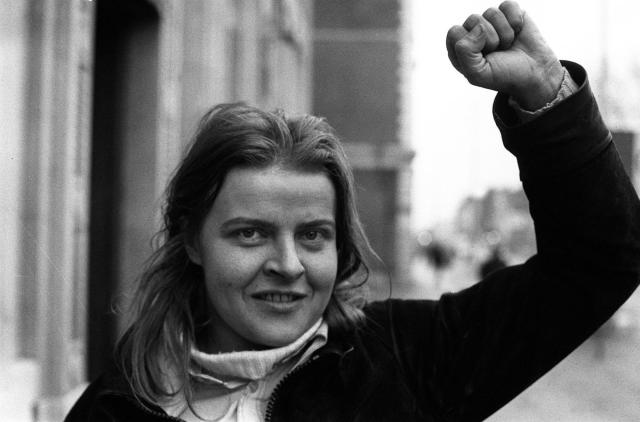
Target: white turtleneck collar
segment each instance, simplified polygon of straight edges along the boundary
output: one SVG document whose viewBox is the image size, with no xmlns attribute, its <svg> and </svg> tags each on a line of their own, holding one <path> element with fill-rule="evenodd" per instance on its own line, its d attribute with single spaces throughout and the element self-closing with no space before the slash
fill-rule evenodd
<svg viewBox="0 0 640 422">
<path fill-rule="evenodd" d="M 270 373 L 276 365 L 281 365 L 300 355 L 300 352 L 314 345 L 312 352 L 327 342 L 327 326 L 321 318 L 310 328 L 291 344 L 278 348 L 255 351 L 242 351 L 225 353 L 209 354 L 192 348 L 191 356 L 194 364 L 190 373 L 198 382 L 222 384 L 230 388 L 237 388 L 240 384 L 261 379 Z"/>
<path fill-rule="evenodd" d="M 281 379 L 294 368 L 307 360 L 313 352 L 326 344 L 328 337 L 328 325 L 321 319 L 289 345 L 277 348 L 257 351 L 246 351 L 212 354 L 193 349 L 191 353 L 192 362 L 191 379 L 196 382 L 195 393 L 192 404 L 198 415 L 194 414 L 187 404 L 183 395 L 179 394 L 161 406 L 171 416 L 179 417 L 188 422 L 194 421 L 210 420 L 225 422 L 247 421 L 256 422 L 263 420 L 266 406 L 271 393 Z"/>
</svg>

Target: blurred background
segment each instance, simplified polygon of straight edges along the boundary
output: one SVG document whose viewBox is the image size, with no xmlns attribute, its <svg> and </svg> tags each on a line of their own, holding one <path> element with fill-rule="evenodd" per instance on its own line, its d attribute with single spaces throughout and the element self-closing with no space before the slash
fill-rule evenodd
<svg viewBox="0 0 640 422">
<path fill-rule="evenodd" d="M 101 372 L 124 323 L 119 313 L 151 247 L 150 238 L 157 229 L 163 188 L 201 114 L 213 104 L 241 100 L 263 107 L 311 113 L 327 117 L 342 136 L 357 179 L 359 206 L 365 228 L 384 265 L 376 266 L 370 285 L 372 299 L 394 296 L 430 298 L 471 285 L 485 272 L 524 260 L 536 251 L 527 200 L 520 188 L 515 160 L 503 149 L 491 116 L 492 93 L 471 86 L 449 65 L 444 42 L 448 27 L 497 4 L 467 0 L 438 3 L 416 0 L 3 0 L 0 4 L 0 388 L 0 414 L 5 421 L 60 421 L 86 384 Z M 640 187 L 640 37 L 634 32 L 640 9 L 632 0 L 521 0 L 521 5 L 532 15 L 558 56 L 585 66 L 624 163 L 635 184 Z M 637 292 L 609 323 L 555 369 L 489 420 L 497 421 L 640 421 L 640 297 Z"/>
</svg>

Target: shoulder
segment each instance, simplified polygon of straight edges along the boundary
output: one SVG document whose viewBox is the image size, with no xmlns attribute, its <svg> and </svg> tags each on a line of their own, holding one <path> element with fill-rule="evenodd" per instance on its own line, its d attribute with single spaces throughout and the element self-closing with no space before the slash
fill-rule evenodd
<svg viewBox="0 0 640 422">
<path fill-rule="evenodd" d="M 458 292 L 446 293 L 436 300 L 391 299 L 369 303 L 364 309 L 366 331 L 372 332 L 384 337 L 392 336 L 405 341 L 419 337 L 428 339 L 437 334 L 444 335 L 454 335 L 463 329 L 478 322 L 475 318 L 496 311 L 496 304 L 500 304 L 499 309 L 504 309 L 503 304 L 512 301 L 517 304 L 517 297 L 530 297 L 531 290 L 541 281 L 536 259 L 531 259 L 525 264 L 506 267 L 493 273 L 492 276 Z"/>
<path fill-rule="evenodd" d="M 93 420 L 101 420 L 96 416 L 97 404 L 98 398 L 108 390 L 106 383 L 107 374 L 103 374 L 98 378 L 90 383 L 75 403 L 63 422 L 81 422 Z"/>
<path fill-rule="evenodd" d="M 368 320 L 372 322 L 385 324 L 396 318 L 413 318 L 427 317 L 435 311 L 438 301 L 432 300 L 427 300 L 387 299 L 387 300 L 371 302 L 365 306 L 364 311 Z"/>
<path fill-rule="evenodd" d="M 373 336 L 375 340 L 382 340 L 394 343 L 400 340 L 411 341 L 411 338 L 418 336 L 423 337 L 429 335 L 438 311 L 439 301 L 431 300 L 389 299 L 370 303 L 364 308 L 365 318 L 365 327 L 362 331 L 365 336 Z"/>
<path fill-rule="evenodd" d="M 114 366 L 103 373 L 96 379 L 90 383 L 74 405 L 66 417 L 64 422 L 81 422 L 90 421 L 94 422 L 109 421 L 132 420 L 136 419 L 136 414 L 140 414 L 144 406 L 138 403 L 131 390 L 122 372 Z"/>
</svg>

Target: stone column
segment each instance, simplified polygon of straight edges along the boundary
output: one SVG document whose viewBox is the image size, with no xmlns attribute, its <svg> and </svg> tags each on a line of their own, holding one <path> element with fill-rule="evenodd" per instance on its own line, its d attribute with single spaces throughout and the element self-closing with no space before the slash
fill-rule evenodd
<svg viewBox="0 0 640 422">
<path fill-rule="evenodd" d="M 77 268 L 82 266 L 80 257 L 82 240 L 86 233 L 87 193 L 89 144 L 91 52 L 93 3 L 88 0 L 44 0 L 40 9 L 42 16 L 41 38 L 42 64 L 40 78 L 39 119 L 33 123 L 38 125 L 39 156 L 38 165 L 40 177 L 37 196 L 38 210 L 37 244 L 38 326 L 39 393 L 34 406 L 37 421 L 58 421 L 63 419 L 68 407 L 64 397 L 72 387 L 82 360 L 76 357 L 72 345 L 74 281 L 80 273 Z"/>
</svg>

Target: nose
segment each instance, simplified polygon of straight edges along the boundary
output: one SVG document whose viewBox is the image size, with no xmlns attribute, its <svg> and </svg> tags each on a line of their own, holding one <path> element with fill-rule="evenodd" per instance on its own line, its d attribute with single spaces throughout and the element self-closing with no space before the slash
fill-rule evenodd
<svg viewBox="0 0 640 422">
<path fill-rule="evenodd" d="M 304 274 L 305 270 L 298 253 L 294 239 L 287 238 L 279 240 L 274 248 L 272 255 L 267 259 L 264 265 L 264 269 L 267 274 L 271 276 L 276 276 L 288 281 L 292 281 L 297 279 Z"/>
</svg>

